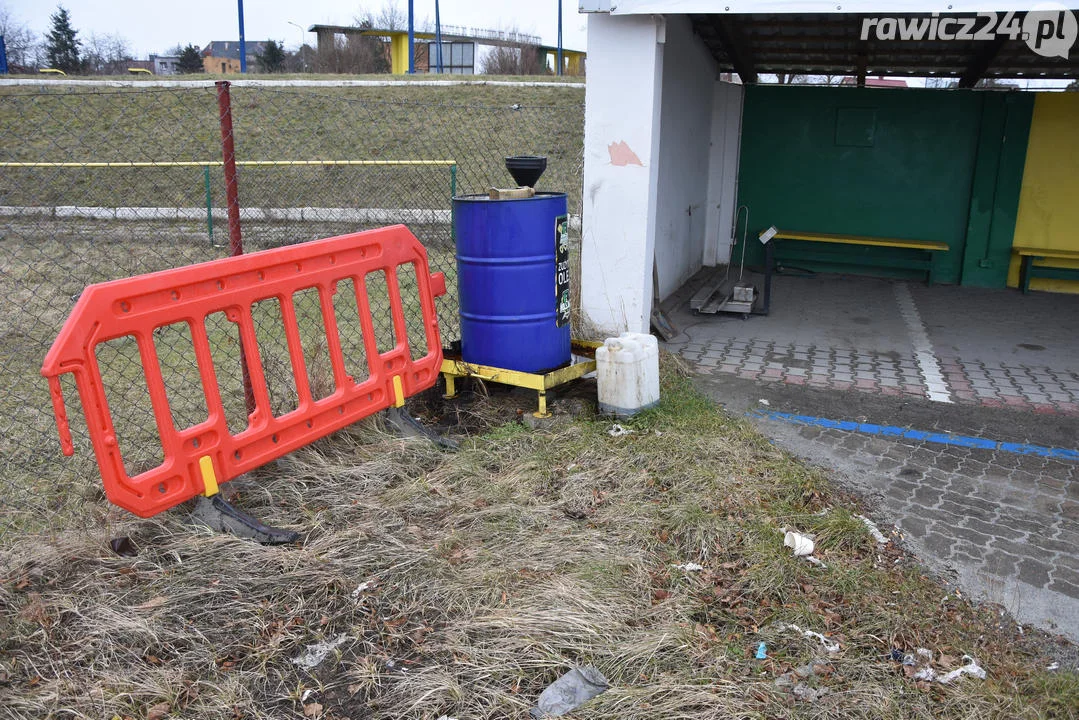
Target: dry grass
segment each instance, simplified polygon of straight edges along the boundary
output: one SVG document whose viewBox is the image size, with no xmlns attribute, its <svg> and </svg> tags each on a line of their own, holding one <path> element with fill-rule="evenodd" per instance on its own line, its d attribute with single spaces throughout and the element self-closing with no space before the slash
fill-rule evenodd
<svg viewBox="0 0 1079 720">
<path fill-rule="evenodd" d="M 360 87 L 236 87 L 231 90 L 236 159 L 241 160 L 302 160 L 455 161 L 457 194 L 476 193 L 510 181 L 502 159 L 513 154 L 540 154 L 550 158 L 540 189 L 568 191 L 571 212 L 579 212 L 584 121 L 584 89 L 555 87 L 430 86 Z M 0 160 L 18 162 L 129 162 L 212 161 L 221 159 L 219 114 L 215 88 L 44 87 L 0 87 L 0 130 L 6 141 L 0 149 Z M 242 208 L 344 207 L 450 209 L 451 177 L 447 166 L 263 167 L 241 167 L 238 184 Z M 143 167 L 139 168 L 3 168 L 0 174 L 0 195 L 9 206 L 205 207 L 204 171 L 198 167 Z M 225 186 L 221 167 L 210 171 L 212 206 L 225 207 Z"/>
<path fill-rule="evenodd" d="M 98 510 L 81 506 L 85 497 L 96 502 L 101 489 L 74 383 L 65 375 L 65 398 L 77 445 L 75 458 L 61 456 L 46 382 L 40 375 L 41 362 L 84 285 L 223 257 L 228 248 L 212 247 L 198 223 L 53 220 L 38 222 L 8 220 L 0 237 L 0 444 L 0 544 L 9 533 L 46 531 L 81 525 Z M 146 469 L 160 462 L 162 452 L 136 344 L 128 337 L 100 345 L 97 355 L 127 467 Z M 172 409 L 179 427 L 188 427 L 207 418 L 189 331 L 170 325 L 154 334 Z M 221 394 L 234 431 L 242 429 L 245 419 L 236 328 L 218 312 L 208 322 Z M 254 310 L 260 338 L 267 340 L 263 358 L 273 401 L 285 404 L 295 393 L 279 311 L 261 304 Z M 441 329 L 448 343 L 456 334 L 456 267 L 451 246 L 438 238 L 448 233 L 443 226 L 413 226 L 412 231 L 425 242 L 432 271 L 444 271 L 451 295 L 439 303 Z M 365 229 L 343 224 L 247 223 L 247 248 L 257 250 L 281 244 Z M 308 296 L 297 299 L 309 369 L 314 377 L 330 366 L 321 318 Z M 354 301 L 348 306 L 352 286 L 349 281 L 335 297 L 343 343 L 353 373 L 365 360 Z M 406 325 L 415 330 L 414 276 L 402 271 L 398 276 L 406 301 Z M 372 307 L 386 308 L 384 284 L 371 281 Z M 375 316 L 376 331 L 389 330 L 389 320 Z"/>
<path fill-rule="evenodd" d="M 242 506 L 268 522 L 304 531 L 303 546 L 270 548 L 186 526 L 179 510 L 147 522 L 110 511 L 98 529 L 45 541 L 27 537 L 0 549 L 0 718 L 200 717 L 207 718 L 521 718 L 547 684 L 573 665 L 594 664 L 612 681 L 612 688 L 572 715 L 579 718 L 999 718 L 1076 717 L 1079 688 L 1075 672 L 1043 673 L 1044 659 L 1013 635 L 995 608 L 974 608 L 926 577 L 900 551 L 875 547 L 850 500 L 832 493 L 825 477 L 790 460 L 744 424 L 723 416 L 667 364 L 662 405 L 629 423 L 633 434 L 611 438 L 603 420 L 561 418 L 535 431 L 513 420 L 530 398 L 496 393 L 464 404 L 459 414 L 422 410 L 484 430 L 450 455 L 426 443 L 392 438 L 371 420 L 228 486 Z M 826 632 L 843 646 L 814 684 L 831 691 L 815 704 L 798 701 L 775 685 L 775 677 L 820 655 L 818 643 L 776 629 L 783 621 Z M 985 682 L 967 678 L 949 686 L 918 686 L 888 655 L 919 647 L 942 652 L 941 669 L 952 669 L 964 652 L 977 657 L 990 674 Z M 828 570 L 817 569 L 783 550 L 781 525 L 816 529 Z M 341 645 L 310 673 L 291 663 L 311 643 L 345 636 Z M 107 548 L 108 538 L 128 534 L 139 549 L 136 557 L 118 557 Z M 752 659 L 760 641 L 768 642 L 769 660 Z M 704 566 L 695 573 L 673 567 L 687 561 Z"/>
</svg>

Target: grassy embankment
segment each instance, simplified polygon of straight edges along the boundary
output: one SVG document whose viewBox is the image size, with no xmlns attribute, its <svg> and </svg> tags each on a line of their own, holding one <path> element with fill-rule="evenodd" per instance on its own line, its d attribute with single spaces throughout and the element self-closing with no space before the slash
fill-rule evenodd
<svg viewBox="0 0 1079 720">
<path fill-rule="evenodd" d="M 179 511 L 139 522 L 116 512 L 98 537 L 60 537 L 55 544 L 19 541 L 3 550 L 1 676 L 6 698 L 0 717 L 397 718 L 522 718 L 545 686 L 573 665 L 593 664 L 611 680 L 612 688 L 572 715 L 581 718 L 1069 718 L 1079 706 L 1079 679 L 1073 671 L 1046 671 L 1045 638 L 1021 633 L 992 607 L 976 608 L 929 578 L 893 544 L 879 547 L 856 516 L 858 505 L 831 489 L 826 478 L 778 451 L 743 421 L 728 418 L 695 392 L 670 360 L 666 362 L 661 406 L 626 424 L 632 433 L 613 438 L 608 421 L 563 416 L 537 430 L 507 419 L 529 399 L 503 393 L 454 407 L 418 409 L 429 417 L 462 418 L 477 435 L 462 436 L 462 451 L 450 455 L 425 442 L 394 439 L 369 422 L 284 459 L 277 466 L 226 487 L 260 519 L 306 533 L 304 546 L 271 548 L 186 527 Z M 965 676 L 948 685 L 920 682 L 892 656 L 923 648 L 932 649 L 937 671 L 953 670 L 970 654 L 987 670 L 985 681 Z M 814 567 L 783 548 L 781 527 L 815 533 L 824 568 Z M 779 678 L 816 660 L 816 673 L 803 681 L 820 699 L 800 701 Z M 311 644 L 330 639 L 339 644 L 310 672 L 292 663 Z M 786 622 L 826 634 L 840 649 L 829 654 L 818 641 L 781 628 Z M 138 549 L 137 557 L 117 557 L 103 541 L 128 534 Z M 754 659 L 760 642 L 767 643 L 767 660 Z"/>
</svg>

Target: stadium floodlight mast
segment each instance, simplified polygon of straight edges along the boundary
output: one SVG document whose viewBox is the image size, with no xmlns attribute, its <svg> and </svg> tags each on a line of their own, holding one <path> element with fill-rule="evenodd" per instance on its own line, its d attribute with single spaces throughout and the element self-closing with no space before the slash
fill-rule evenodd
<svg viewBox="0 0 1079 720">
<path fill-rule="evenodd" d="M 408 61 L 408 74 L 415 74 L 415 65 L 414 58 L 415 54 L 414 47 L 415 40 L 414 25 L 414 0 L 408 0 L 408 52 L 409 56 Z"/>
<path fill-rule="evenodd" d="M 563 76 L 563 51 L 562 22 L 562 0 L 557 0 L 558 4 L 558 18 L 557 41 L 557 76 Z M 543 64 L 547 64 L 545 60 Z"/>
<path fill-rule="evenodd" d="M 439 0 L 435 0 L 435 28 L 436 60 L 437 74 L 443 74 L 443 54 L 439 5 Z"/>
<path fill-rule="evenodd" d="M 244 28 L 243 0 L 237 0 L 238 4 L 239 38 L 240 70 L 241 74 L 246 74 L 247 70 L 246 47 Z"/>
</svg>

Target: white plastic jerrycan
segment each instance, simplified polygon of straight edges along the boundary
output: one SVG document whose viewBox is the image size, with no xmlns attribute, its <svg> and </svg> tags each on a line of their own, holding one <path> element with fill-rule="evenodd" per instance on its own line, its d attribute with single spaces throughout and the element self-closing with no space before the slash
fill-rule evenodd
<svg viewBox="0 0 1079 720">
<path fill-rule="evenodd" d="M 660 397 L 658 351 L 657 339 L 649 334 L 626 332 L 615 338 L 608 338 L 603 345 L 596 350 L 599 411 L 603 414 L 611 414 L 624 417 L 629 416 L 658 403 Z"/>
</svg>

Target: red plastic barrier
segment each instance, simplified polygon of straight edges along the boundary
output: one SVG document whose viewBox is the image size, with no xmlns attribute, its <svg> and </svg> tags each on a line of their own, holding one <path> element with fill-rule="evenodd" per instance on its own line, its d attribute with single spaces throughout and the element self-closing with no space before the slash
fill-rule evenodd
<svg viewBox="0 0 1079 720">
<path fill-rule="evenodd" d="M 213 495 L 218 485 L 387 407 L 403 404 L 405 397 L 431 387 L 438 377 L 442 355 L 434 298 L 446 292 L 443 274 L 430 274 L 425 249 L 405 226 L 392 226 L 90 286 L 82 294 L 43 362 L 42 373 L 48 380 L 64 455 L 74 453 L 59 377 L 73 372 L 107 497 L 113 503 L 146 518 L 200 494 Z M 98 344 L 126 335 L 136 339 L 164 457 L 162 465 L 131 477 L 125 469 L 95 353 Z M 154 329 L 185 321 L 190 330 L 209 419 L 186 429 L 175 428 L 153 339 Z M 222 310 L 237 325 L 255 401 L 246 429 L 232 436 L 228 430 L 204 318 Z M 252 304 L 271 297 L 279 301 L 299 406 L 287 414 L 273 417 L 251 312 Z M 313 400 L 293 301 L 293 292 L 317 288 L 334 380 L 334 392 L 319 400 Z M 352 279 L 370 377 L 358 384 L 346 372 L 333 300 L 337 282 Z M 411 358 L 403 305 L 395 267 L 414 263 L 428 353 L 415 361 Z M 379 354 L 364 278 L 368 272 L 385 270 L 396 346 Z"/>
</svg>

